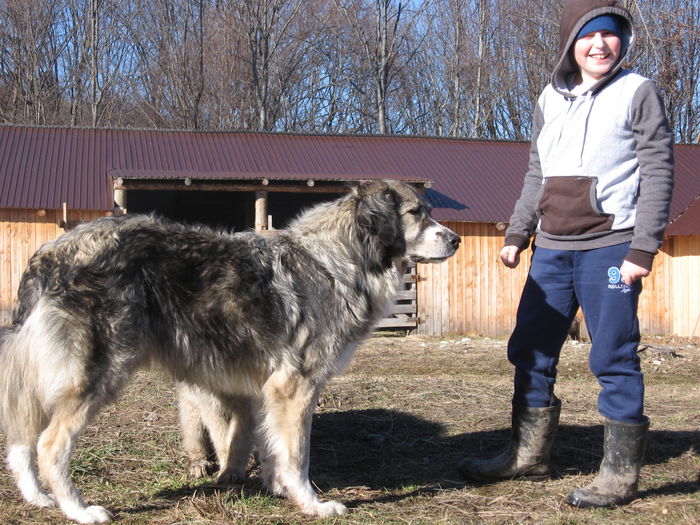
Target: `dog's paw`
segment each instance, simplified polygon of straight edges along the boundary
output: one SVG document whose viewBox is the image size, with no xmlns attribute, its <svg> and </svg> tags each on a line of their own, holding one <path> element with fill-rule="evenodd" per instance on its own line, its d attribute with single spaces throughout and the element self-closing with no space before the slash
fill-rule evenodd
<svg viewBox="0 0 700 525">
<path fill-rule="evenodd" d="M 103 507 L 99 506 L 91 506 L 87 508 L 87 512 L 93 517 L 94 521 L 89 522 L 91 523 L 109 523 L 112 521 L 113 517 L 112 513 Z"/>
<path fill-rule="evenodd" d="M 287 497 L 287 491 L 284 485 L 278 477 L 272 472 L 263 470 L 262 475 L 263 484 L 269 493 L 282 498 Z"/>
<path fill-rule="evenodd" d="M 188 471 L 191 476 L 197 478 L 202 478 L 207 476 L 214 471 L 214 465 L 212 462 L 205 460 L 201 460 L 197 461 L 194 461 L 189 464 Z"/>
<path fill-rule="evenodd" d="M 79 507 L 73 508 L 67 511 L 64 507 L 64 512 L 68 518 L 79 523 L 92 525 L 108 523 L 112 522 L 113 515 L 106 509 L 100 506 L 92 506 L 88 507 Z"/>
<path fill-rule="evenodd" d="M 288 494 L 286 490 L 283 485 L 276 480 L 271 480 L 273 481 L 264 482 L 264 485 L 269 492 L 274 495 L 281 498 L 286 498 Z"/>
<path fill-rule="evenodd" d="M 326 517 L 346 514 L 348 510 L 346 506 L 339 502 L 335 501 L 330 501 L 326 502 L 320 502 L 314 505 L 312 512 L 308 513 L 320 517 Z"/>
<path fill-rule="evenodd" d="M 216 480 L 217 484 L 222 485 L 235 485 L 245 481 L 246 476 L 245 471 L 237 471 L 233 469 L 228 469 L 219 473 Z"/>
<path fill-rule="evenodd" d="M 56 502 L 53 496 L 42 491 L 43 492 L 38 492 L 28 500 L 27 499 L 28 503 L 34 506 L 43 508 L 52 507 L 56 506 Z"/>
</svg>

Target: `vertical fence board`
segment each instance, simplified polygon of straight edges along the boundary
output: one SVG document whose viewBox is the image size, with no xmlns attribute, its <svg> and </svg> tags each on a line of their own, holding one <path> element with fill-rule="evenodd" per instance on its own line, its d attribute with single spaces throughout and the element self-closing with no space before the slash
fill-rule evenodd
<svg viewBox="0 0 700 525">
<path fill-rule="evenodd" d="M 675 279 L 673 285 L 673 302 L 671 306 L 671 312 L 687 312 L 687 315 L 672 315 L 672 332 L 695 337 L 700 336 L 700 277 L 700 236 L 679 236 L 674 238 L 674 246 L 675 252 L 672 262 L 673 274 L 688 277 Z"/>
</svg>

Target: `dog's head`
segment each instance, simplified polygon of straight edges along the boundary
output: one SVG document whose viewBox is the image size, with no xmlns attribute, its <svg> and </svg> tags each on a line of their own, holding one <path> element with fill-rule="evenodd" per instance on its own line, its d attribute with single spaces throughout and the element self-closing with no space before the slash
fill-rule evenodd
<svg viewBox="0 0 700 525">
<path fill-rule="evenodd" d="M 420 194 L 408 184 L 389 180 L 363 182 L 355 189 L 357 196 L 356 213 L 362 242 L 367 250 L 373 269 L 384 269 L 393 264 L 396 259 L 407 258 L 414 262 L 440 262 L 455 254 L 461 238 L 449 229 L 437 223 L 430 215 L 430 206 Z"/>
</svg>

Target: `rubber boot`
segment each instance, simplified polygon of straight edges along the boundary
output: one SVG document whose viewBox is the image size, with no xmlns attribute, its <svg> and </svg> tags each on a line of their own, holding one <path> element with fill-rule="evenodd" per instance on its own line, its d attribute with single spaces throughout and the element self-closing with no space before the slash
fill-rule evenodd
<svg viewBox="0 0 700 525">
<path fill-rule="evenodd" d="M 571 505 L 586 508 L 596 507 L 601 508 L 623 505 L 636 498 L 639 475 L 646 449 L 649 421 L 646 417 L 645 422 L 636 424 L 620 422 L 608 419 L 605 420 L 604 454 L 599 473 L 595 480 L 585 487 L 573 490 L 568 496 L 566 502 Z"/>
<path fill-rule="evenodd" d="M 551 478 L 550 455 L 552 445 L 556 435 L 561 407 L 561 402 L 557 399 L 554 406 L 539 408 L 513 406 L 512 418 L 511 437 L 505 449 L 496 457 L 489 459 L 466 458 L 458 466 L 459 471 L 465 478 L 485 481 L 507 479 L 519 477 L 535 480 L 542 480 Z"/>
</svg>

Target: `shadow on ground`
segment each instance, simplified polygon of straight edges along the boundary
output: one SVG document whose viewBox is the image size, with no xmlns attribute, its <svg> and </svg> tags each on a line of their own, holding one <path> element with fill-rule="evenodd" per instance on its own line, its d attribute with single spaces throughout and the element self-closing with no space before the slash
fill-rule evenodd
<svg viewBox="0 0 700 525">
<path fill-rule="evenodd" d="M 415 487 L 415 490 L 386 496 L 382 501 L 401 499 L 441 488 L 458 488 L 469 486 L 472 482 L 462 480 L 455 467 L 464 456 L 490 457 L 496 453 L 509 439 L 509 429 L 474 432 L 448 436 L 442 424 L 397 411 L 375 409 L 318 414 L 314 416 L 310 475 L 314 483 L 323 491 L 360 487 L 372 490 L 391 490 Z M 553 452 L 553 460 L 558 476 L 589 474 L 597 471 L 601 459 L 603 425 L 590 426 L 561 425 Z M 646 464 L 661 464 L 691 451 L 696 451 L 700 440 L 700 432 L 651 430 Z M 700 492 L 700 478 L 693 482 L 679 482 L 644 491 L 641 496 L 681 494 Z M 209 481 L 204 481 L 172 492 L 164 491 L 157 495 L 167 499 L 179 499 L 196 491 L 205 494 L 223 489 Z M 238 489 L 248 493 L 258 493 L 264 490 L 258 478 L 253 477 Z M 350 506 L 358 505 L 358 501 L 350 502 Z"/>
</svg>

